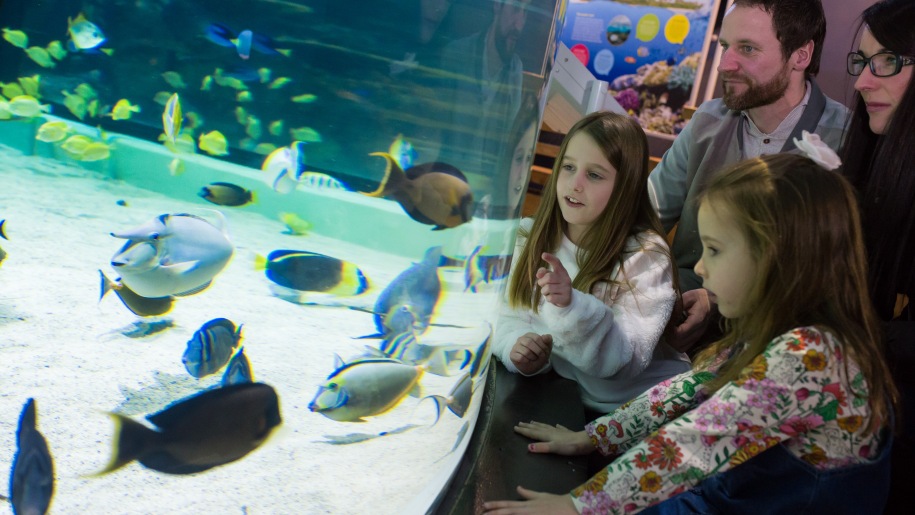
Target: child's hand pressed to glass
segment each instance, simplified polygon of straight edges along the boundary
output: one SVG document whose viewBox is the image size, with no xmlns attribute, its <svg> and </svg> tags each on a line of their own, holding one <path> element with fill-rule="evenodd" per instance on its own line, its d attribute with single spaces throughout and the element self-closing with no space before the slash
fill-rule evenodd
<svg viewBox="0 0 915 515">
<path fill-rule="evenodd" d="M 544 252 L 541 258 L 548 263 L 552 270 L 542 267 L 536 271 L 537 282 L 541 289 L 541 292 L 546 301 L 558 307 L 562 308 L 566 307 L 571 303 L 572 287 L 570 276 L 558 258 L 552 254 Z"/>
</svg>

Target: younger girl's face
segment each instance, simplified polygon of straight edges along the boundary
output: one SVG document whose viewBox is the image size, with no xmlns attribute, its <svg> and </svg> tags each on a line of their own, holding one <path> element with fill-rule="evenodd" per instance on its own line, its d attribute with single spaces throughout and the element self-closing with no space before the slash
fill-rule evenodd
<svg viewBox="0 0 915 515">
<path fill-rule="evenodd" d="M 572 136 L 568 144 L 560 166 L 556 186 L 557 197 L 563 217 L 567 224 L 567 236 L 573 243 L 578 244 L 583 234 L 600 216 L 606 207 L 613 192 L 617 171 L 609 162 L 601 149 L 589 135 L 580 132 Z"/>
<path fill-rule="evenodd" d="M 698 227 L 703 249 L 701 258 L 694 267 L 695 272 L 703 279 L 703 287 L 716 297 L 720 313 L 727 318 L 736 318 L 748 313 L 747 299 L 757 273 L 757 264 L 747 240 L 738 227 L 726 206 L 716 206 L 714 202 L 706 200 L 700 206 L 698 213 Z"/>
</svg>

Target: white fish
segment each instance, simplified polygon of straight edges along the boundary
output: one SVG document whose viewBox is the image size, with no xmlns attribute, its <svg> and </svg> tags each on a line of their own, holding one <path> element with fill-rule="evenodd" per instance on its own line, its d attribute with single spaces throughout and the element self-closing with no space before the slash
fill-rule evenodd
<svg viewBox="0 0 915 515">
<path fill-rule="evenodd" d="M 278 193 L 289 193 L 295 189 L 301 176 L 305 171 L 305 162 L 304 143 L 296 141 L 289 146 L 279 148 L 270 153 L 264 161 L 261 168 L 267 175 L 267 181 Z"/>
<path fill-rule="evenodd" d="M 234 250 L 227 234 L 223 215 L 217 211 L 212 211 L 218 214 L 220 221 L 219 227 L 200 217 L 188 214 L 164 214 L 137 228 L 124 232 L 111 234 L 116 237 L 128 240 L 112 258 L 111 263 L 121 276 L 121 281 L 136 294 L 149 298 L 194 294 L 205 289 L 216 275 L 226 266 Z"/>
</svg>

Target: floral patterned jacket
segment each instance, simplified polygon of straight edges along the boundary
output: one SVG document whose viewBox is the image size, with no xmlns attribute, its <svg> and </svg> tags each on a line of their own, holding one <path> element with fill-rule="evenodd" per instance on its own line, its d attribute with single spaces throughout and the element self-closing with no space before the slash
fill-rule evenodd
<svg viewBox="0 0 915 515">
<path fill-rule="evenodd" d="M 729 470 L 772 446 L 783 444 L 792 454 L 820 469 L 833 469 L 864 461 L 876 455 L 880 443 L 879 436 L 866 430 L 869 417 L 868 388 L 856 363 L 846 359 L 834 335 L 811 327 L 795 329 L 772 340 L 763 353 L 741 372 L 738 380 L 727 384 L 709 397 L 704 385 L 726 361 L 720 358 L 706 371 L 689 371 L 663 382 L 611 413 L 587 425 L 586 430 L 598 450 L 606 455 L 621 454 L 613 463 L 571 493 L 576 508 L 583 513 L 632 513 L 681 493 L 711 475 Z"/>
</svg>

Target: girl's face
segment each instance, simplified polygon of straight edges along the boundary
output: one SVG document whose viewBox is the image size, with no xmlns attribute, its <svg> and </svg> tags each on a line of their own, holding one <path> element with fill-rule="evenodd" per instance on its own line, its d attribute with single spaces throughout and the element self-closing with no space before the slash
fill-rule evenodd
<svg viewBox="0 0 915 515">
<path fill-rule="evenodd" d="M 887 77 L 875 77 L 867 65 L 855 82 L 855 89 L 860 92 L 867 107 L 870 129 L 876 134 L 884 134 L 896 109 L 900 103 L 911 79 L 915 67 L 908 65 L 902 67 L 898 74 Z M 869 30 L 864 30 L 858 50 L 868 58 L 877 53 L 888 51 L 874 37 Z"/>
<path fill-rule="evenodd" d="M 716 297 L 720 313 L 727 318 L 736 318 L 748 313 L 747 299 L 757 273 L 757 262 L 752 254 L 747 240 L 734 222 L 729 209 L 725 206 L 716 206 L 714 202 L 706 200 L 700 206 L 698 213 L 698 227 L 703 249 L 701 258 L 694 267 L 695 273 L 703 278 L 703 287 Z"/>
<path fill-rule="evenodd" d="M 519 205 L 527 189 L 527 184 L 528 176 L 533 158 L 534 143 L 535 133 L 537 128 L 533 123 L 529 129 L 525 132 L 516 146 L 513 153 L 510 170 L 509 185 L 509 206 L 513 209 Z"/>
<path fill-rule="evenodd" d="M 567 224 L 567 237 L 577 245 L 585 232 L 603 213 L 613 192 L 617 171 L 609 162 L 601 149 L 587 133 L 580 132 L 572 136 L 568 144 L 560 166 L 556 186 L 557 197 L 563 217 Z"/>
</svg>

